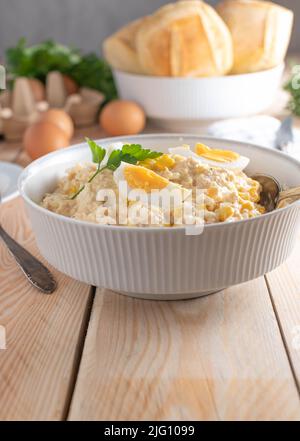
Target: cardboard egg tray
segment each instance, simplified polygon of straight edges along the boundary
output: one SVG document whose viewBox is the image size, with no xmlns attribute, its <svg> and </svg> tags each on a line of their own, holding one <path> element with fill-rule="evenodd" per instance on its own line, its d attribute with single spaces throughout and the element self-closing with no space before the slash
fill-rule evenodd
<svg viewBox="0 0 300 441">
<path fill-rule="evenodd" d="M 7 141 L 16 141 L 21 140 L 27 127 L 36 122 L 40 119 L 41 113 L 46 111 L 50 108 L 59 108 L 65 110 L 71 117 L 74 123 L 75 127 L 80 127 L 92 125 L 96 122 L 99 109 L 105 98 L 103 94 L 92 89 L 84 88 L 80 88 L 77 93 L 68 94 L 62 74 L 54 70 L 47 75 L 45 90 L 45 99 L 37 101 L 28 78 L 20 77 L 15 80 L 12 91 L 5 90 L 0 95 L 0 133 L 4 136 Z"/>
</svg>

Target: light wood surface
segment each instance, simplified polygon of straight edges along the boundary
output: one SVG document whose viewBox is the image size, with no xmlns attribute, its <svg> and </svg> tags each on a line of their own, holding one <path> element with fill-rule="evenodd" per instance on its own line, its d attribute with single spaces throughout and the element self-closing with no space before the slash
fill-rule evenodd
<svg viewBox="0 0 300 441">
<path fill-rule="evenodd" d="M 45 295 L 31 287 L 4 246 L 0 242 L 0 324 L 6 328 L 7 350 L 0 350 L 0 420 L 50 420 L 62 419 L 66 414 L 76 375 L 78 362 L 81 352 L 81 343 L 86 329 L 92 297 L 91 288 L 67 277 L 51 268 L 58 283 L 58 288 L 54 295 Z M 35 255 L 40 258 L 22 202 L 19 198 L 1 206 L 0 221 L 8 233 Z"/>
<path fill-rule="evenodd" d="M 295 249 L 291 257 L 279 268 L 266 275 L 266 279 L 269 286 L 272 300 L 288 355 L 293 366 L 297 386 L 300 393 L 300 245 L 298 245 Z M 300 244 L 300 231 L 298 232 L 298 244 Z"/>
<path fill-rule="evenodd" d="M 145 301 L 128 298 L 103 290 L 97 290 L 95 301 L 69 417 L 72 420 L 96 419 L 105 420 L 161 420 L 176 419 L 225 420 L 300 419 L 300 403 L 264 279 L 260 278 L 240 286 L 234 287 L 217 294 L 190 301 L 166 302 Z"/>
<path fill-rule="evenodd" d="M 156 302 L 131 299 L 99 288 L 94 295 L 93 288 L 72 280 L 52 269 L 59 282 L 59 289 L 53 296 L 46 296 L 30 287 L 4 246 L 0 242 L 0 325 L 6 328 L 7 350 L 0 350 L 0 420 L 86 420 L 133 420 L 137 419 L 210 420 L 300 420 L 300 273 L 299 269 L 300 236 L 294 254 L 284 265 L 264 277 L 204 298 L 181 302 Z M 19 198 L 0 206 L 0 219 L 7 231 L 34 254 L 39 256 L 22 202 Z M 0 160 L 7 160 L 25 166 L 30 160 L 17 144 L 9 144 L 1 142 L 0 147 Z M 80 141 L 84 135 L 97 138 L 104 135 L 98 127 L 76 132 L 74 143 Z"/>
</svg>

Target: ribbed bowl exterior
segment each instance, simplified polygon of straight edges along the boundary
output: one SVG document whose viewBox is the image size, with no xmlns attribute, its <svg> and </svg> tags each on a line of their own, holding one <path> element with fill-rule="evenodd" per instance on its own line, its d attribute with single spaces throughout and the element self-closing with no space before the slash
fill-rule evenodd
<svg viewBox="0 0 300 441">
<path fill-rule="evenodd" d="M 217 290 L 255 278 L 277 267 L 288 257 L 292 249 L 300 216 L 299 205 L 291 205 L 288 209 L 275 211 L 271 214 L 246 221 L 208 226 L 201 235 L 191 236 L 185 234 L 185 229 L 163 229 L 103 227 L 97 225 L 78 222 L 48 212 L 27 204 L 27 208 L 33 225 L 39 249 L 44 257 L 55 267 L 64 273 L 83 282 L 142 297 L 165 298 L 178 298 L 193 297 Z"/>
<path fill-rule="evenodd" d="M 205 78 L 192 78 L 160 77 L 141 75 L 136 75 L 114 70 L 114 76 L 120 97 L 124 99 L 136 101 L 143 107 L 148 117 L 160 120 L 181 120 L 185 121 L 194 120 L 199 120 L 246 116 L 261 112 L 270 107 L 280 86 L 284 66 L 283 64 L 274 68 L 259 72 L 244 74 Z"/>
</svg>

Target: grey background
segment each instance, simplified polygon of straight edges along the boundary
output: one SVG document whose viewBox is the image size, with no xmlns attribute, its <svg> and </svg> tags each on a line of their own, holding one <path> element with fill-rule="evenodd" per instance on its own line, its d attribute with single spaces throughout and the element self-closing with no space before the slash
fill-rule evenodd
<svg viewBox="0 0 300 441">
<path fill-rule="evenodd" d="M 87 51 L 101 51 L 101 40 L 127 22 L 131 20 L 152 12 L 159 7 L 169 1 L 163 0 L 0 0 L 0 57 L 2 61 L 5 48 L 15 45 L 20 37 L 25 36 L 30 44 L 36 43 L 53 37 L 56 41 L 81 48 Z M 282 0 L 276 2 L 294 10 L 296 17 L 292 41 L 290 51 L 300 51 L 300 0 Z M 219 0 L 210 0 L 209 3 L 216 4 Z"/>
</svg>

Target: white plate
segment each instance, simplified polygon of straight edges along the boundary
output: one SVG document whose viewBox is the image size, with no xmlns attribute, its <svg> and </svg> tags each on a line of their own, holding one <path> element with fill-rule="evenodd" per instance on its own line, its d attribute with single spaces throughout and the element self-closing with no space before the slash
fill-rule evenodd
<svg viewBox="0 0 300 441">
<path fill-rule="evenodd" d="M 19 166 L 8 162 L 0 162 L 0 193 L 2 197 L 2 202 L 6 202 L 11 199 L 15 197 L 19 194 L 17 186 L 18 178 L 21 173 L 23 169 Z"/>
</svg>

